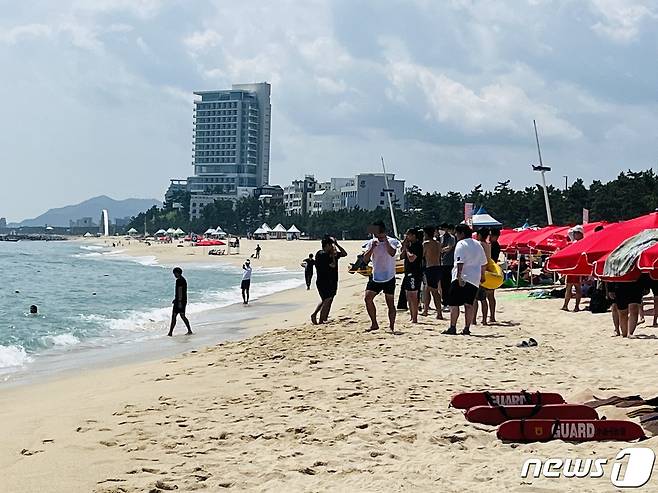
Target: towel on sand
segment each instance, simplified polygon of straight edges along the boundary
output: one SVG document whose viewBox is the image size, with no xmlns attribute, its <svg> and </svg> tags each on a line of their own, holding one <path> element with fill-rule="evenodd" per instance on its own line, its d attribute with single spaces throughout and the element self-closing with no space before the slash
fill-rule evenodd
<svg viewBox="0 0 658 493">
<path fill-rule="evenodd" d="M 606 277 L 620 277 L 628 273 L 636 263 L 639 256 L 642 252 L 658 243 L 658 229 L 648 229 L 627 239 L 611 252 L 605 262 L 603 275 Z"/>
</svg>

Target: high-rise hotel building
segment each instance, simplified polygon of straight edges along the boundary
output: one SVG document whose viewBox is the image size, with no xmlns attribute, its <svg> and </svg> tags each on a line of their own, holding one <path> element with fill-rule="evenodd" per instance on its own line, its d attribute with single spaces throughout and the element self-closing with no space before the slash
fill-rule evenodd
<svg viewBox="0 0 658 493">
<path fill-rule="evenodd" d="M 269 185 L 270 137 L 271 113 L 270 93 L 271 87 L 269 83 L 256 83 L 254 84 L 234 84 L 230 90 L 208 91 L 200 91 L 193 93 L 201 98 L 194 101 L 193 163 L 195 175 L 188 178 L 187 189 L 191 192 L 190 213 L 191 218 L 199 217 L 202 208 L 216 199 L 237 199 L 251 194 L 254 188 Z"/>
</svg>

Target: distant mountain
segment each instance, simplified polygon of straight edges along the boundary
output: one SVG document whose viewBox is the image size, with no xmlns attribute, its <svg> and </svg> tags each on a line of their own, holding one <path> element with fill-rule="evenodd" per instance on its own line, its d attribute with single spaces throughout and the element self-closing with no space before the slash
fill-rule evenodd
<svg viewBox="0 0 658 493">
<path fill-rule="evenodd" d="M 70 219 L 74 221 L 86 217 L 91 217 L 95 223 L 99 222 L 102 209 L 107 209 L 111 220 L 118 218 L 133 216 L 150 208 L 154 205 L 161 206 L 161 202 L 154 199 L 139 199 L 131 198 L 123 200 L 116 200 L 103 195 L 83 201 L 79 204 L 50 209 L 37 217 L 32 219 L 27 219 L 18 224 L 18 226 L 40 226 L 47 225 L 68 227 Z"/>
</svg>

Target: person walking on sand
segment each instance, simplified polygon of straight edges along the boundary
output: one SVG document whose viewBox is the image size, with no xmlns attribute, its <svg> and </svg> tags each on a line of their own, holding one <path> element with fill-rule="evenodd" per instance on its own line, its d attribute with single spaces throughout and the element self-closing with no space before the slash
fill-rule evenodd
<svg viewBox="0 0 658 493">
<path fill-rule="evenodd" d="M 179 267 L 175 267 L 173 270 L 173 274 L 176 280 L 175 285 L 175 297 L 173 301 L 172 315 L 169 333 L 168 336 L 172 336 L 177 322 L 177 316 L 180 315 L 180 317 L 183 321 L 187 329 L 187 335 L 194 334 L 191 330 L 189 321 L 186 316 L 187 292 L 187 283 L 182 274 L 183 270 Z"/>
<path fill-rule="evenodd" d="M 322 249 L 316 253 L 315 260 L 315 266 L 317 274 L 316 285 L 321 300 L 314 311 L 311 315 L 311 320 L 314 325 L 325 323 L 328 319 L 334 296 L 336 295 L 338 286 L 338 260 L 343 257 L 347 256 L 347 252 L 339 245 L 335 238 L 326 235 L 321 242 Z"/>
<path fill-rule="evenodd" d="M 454 253 L 455 264 L 452 271 L 452 280 L 448 296 L 448 302 L 450 306 L 450 327 L 442 333 L 450 335 L 457 335 L 456 327 L 460 312 L 460 306 L 464 306 L 465 313 L 464 328 L 461 335 L 470 335 L 470 326 L 473 319 L 473 305 L 476 300 L 477 293 L 480 283 L 484 281 L 484 276 L 487 260 L 482 244 L 472 238 L 472 232 L 469 226 L 465 224 L 460 224 L 454 229 L 457 241 Z"/>
<path fill-rule="evenodd" d="M 315 261 L 312 253 L 309 253 L 308 257 L 302 261 L 301 265 L 305 271 L 305 279 L 308 291 L 310 288 L 312 281 L 314 271 Z"/>
<path fill-rule="evenodd" d="M 252 268 L 250 265 L 250 261 L 248 258 L 243 265 L 243 273 L 241 283 L 241 292 L 244 306 L 248 304 L 250 295 L 249 293 L 252 273 Z"/>
<path fill-rule="evenodd" d="M 423 246 L 419 238 L 419 234 L 418 230 L 412 228 L 406 231 L 404 242 L 402 242 L 401 257 L 404 261 L 404 277 L 403 284 L 405 291 L 412 323 L 418 323 L 419 301 L 419 292 L 422 281 L 422 270 Z"/>
<path fill-rule="evenodd" d="M 261 248 L 259 244 L 258 243 L 255 249 L 254 259 L 259 259 L 260 257 L 260 253 L 262 249 Z"/>
<path fill-rule="evenodd" d="M 434 303 L 437 313 L 437 319 L 443 319 L 440 286 L 441 274 L 441 243 L 435 239 L 435 233 L 436 231 L 434 226 L 427 226 L 424 228 L 425 238 L 423 244 L 423 256 L 425 263 L 425 271 L 426 289 L 424 299 L 424 307 L 423 316 L 427 316 L 430 308 L 431 300 L 434 299 Z"/>
<path fill-rule="evenodd" d="M 363 258 L 366 263 L 372 259 L 372 272 L 365 290 L 364 301 L 371 321 L 371 325 L 367 332 L 379 329 L 376 314 L 376 308 L 374 302 L 374 298 L 383 291 L 388 309 L 389 324 L 391 332 L 395 335 L 395 328 L 396 310 L 394 298 L 395 286 L 396 253 L 401 243 L 395 238 L 389 237 L 386 233 L 386 226 L 381 220 L 372 224 L 370 231 L 374 236 L 366 245 L 366 251 Z"/>
</svg>

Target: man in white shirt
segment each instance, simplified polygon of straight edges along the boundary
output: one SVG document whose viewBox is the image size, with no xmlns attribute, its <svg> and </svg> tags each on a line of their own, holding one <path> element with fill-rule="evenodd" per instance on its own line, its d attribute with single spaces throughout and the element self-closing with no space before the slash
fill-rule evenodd
<svg viewBox="0 0 658 493">
<path fill-rule="evenodd" d="M 249 301 L 249 293 L 252 270 L 249 259 L 247 259 L 243 265 L 243 274 L 241 284 L 241 289 L 243 301 L 243 304 L 247 305 Z"/>
<path fill-rule="evenodd" d="M 460 224 L 454 229 L 457 242 L 454 253 L 454 266 L 452 272 L 452 280 L 448 295 L 448 302 L 450 306 L 450 327 L 443 334 L 456 335 L 456 326 L 460 311 L 460 306 L 464 305 L 465 311 L 465 324 L 461 335 L 470 335 L 470 327 L 474 314 L 474 306 L 479 286 L 483 282 L 487 263 L 487 257 L 481 244 L 472 238 L 472 231 L 468 225 Z"/>
<path fill-rule="evenodd" d="M 366 287 L 364 298 L 367 310 L 371 320 L 371 326 L 367 331 L 379 330 L 374 299 L 383 290 L 388 310 L 389 321 L 391 333 L 395 333 L 394 329 L 396 314 L 396 309 L 394 301 L 396 260 L 396 253 L 401 244 L 398 240 L 387 235 L 385 225 L 381 220 L 372 224 L 370 231 L 374 236 L 366 245 L 366 251 L 363 257 L 364 262 L 369 262 L 372 258 L 372 273 Z"/>
</svg>

